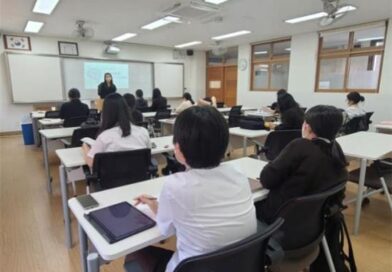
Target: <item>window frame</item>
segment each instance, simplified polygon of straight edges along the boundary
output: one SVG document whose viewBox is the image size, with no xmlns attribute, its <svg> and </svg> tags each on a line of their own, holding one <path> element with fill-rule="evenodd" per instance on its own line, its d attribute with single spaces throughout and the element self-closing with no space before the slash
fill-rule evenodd
<svg viewBox="0 0 392 272">
<path fill-rule="evenodd" d="M 354 27 L 346 29 L 345 27 L 342 31 L 346 30 L 349 34 L 348 46 L 347 49 L 323 49 L 323 32 L 319 32 L 318 44 L 317 63 L 315 86 L 315 93 L 346 93 L 354 91 L 357 91 L 361 93 L 379 93 L 383 66 L 385 49 L 385 45 L 387 40 L 388 26 L 388 21 L 382 21 L 385 25 L 384 42 L 383 46 L 378 46 L 362 48 L 354 48 L 354 40 L 355 32 L 361 30 Z M 370 57 L 375 55 L 381 55 L 380 68 L 378 77 L 377 86 L 375 89 L 363 88 L 349 88 L 350 62 L 352 57 L 366 56 Z M 334 59 L 336 58 L 345 58 L 345 68 L 343 84 L 343 89 L 319 89 L 321 64 L 322 59 Z"/>
<path fill-rule="evenodd" d="M 279 90 L 279 88 L 274 88 L 271 86 L 272 80 L 272 66 L 275 64 L 286 64 L 290 65 L 291 51 L 288 55 L 280 56 L 274 56 L 274 45 L 278 43 L 290 42 L 290 49 L 291 47 L 291 37 L 284 38 L 263 42 L 255 43 L 251 45 L 251 64 L 250 62 L 251 67 L 250 72 L 251 72 L 250 77 L 250 91 L 254 91 L 256 92 L 260 91 L 267 92 L 275 92 Z M 255 88 L 254 85 L 255 70 L 255 66 L 260 64 L 268 64 L 268 81 L 267 88 Z M 256 60 L 254 52 L 255 52 L 255 47 L 262 45 L 269 45 L 270 47 L 269 53 L 267 58 Z"/>
</svg>

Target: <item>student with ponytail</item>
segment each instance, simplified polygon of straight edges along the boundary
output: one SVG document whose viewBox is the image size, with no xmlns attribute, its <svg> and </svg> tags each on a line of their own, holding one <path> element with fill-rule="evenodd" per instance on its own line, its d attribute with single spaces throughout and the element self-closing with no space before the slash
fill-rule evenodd
<svg viewBox="0 0 392 272">
<path fill-rule="evenodd" d="M 293 198 L 309 195 L 322 192 L 338 184 L 347 180 L 346 160 L 341 148 L 335 140 L 337 134 L 341 127 L 343 121 L 343 117 L 340 110 L 332 106 L 319 105 L 308 110 L 305 115 L 305 120 L 302 126 L 302 138 L 292 141 L 281 153 L 276 159 L 265 166 L 260 175 L 260 181 L 263 187 L 270 190 L 268 197 L 265 201 L 256 204 L 257 214 L 258 218 L 268 222 L 272 222 L 277 211 L 285 202 Z"/>
<path fill-rule="evenodd" d="M 364 102 L 365 98 L 357 92 L 351 92 L 346 95 L 348 107 L 344 112 L 345 118 L 344 123 L 345 123 L 354 118 L 366 115 L 366 111 L 360 106 L 360 102 Z"/>
<path fill-rule="evenodd" d="M 177 107 L 176 112 L 178 114 L 191 107 L 195 104 L 195 103 L 192 98 L 191 94 L 187 92 L 186 91 L 183 95 L 183 100 L 181 104 Z"/>
</svg>

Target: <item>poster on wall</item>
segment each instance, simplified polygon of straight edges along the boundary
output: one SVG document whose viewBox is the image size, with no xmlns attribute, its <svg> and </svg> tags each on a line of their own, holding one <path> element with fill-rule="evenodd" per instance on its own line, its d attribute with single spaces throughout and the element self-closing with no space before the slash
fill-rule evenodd
<svg viewBox="0 0 392 272">
<path fill-rule="evenodd" d="M 5 49 L 16 50 L 32 51 L 31 50 L 31 46 L 30 37 L 26 36 L 6 35 L 4 35 L 4 45 Z"/>
</svg>

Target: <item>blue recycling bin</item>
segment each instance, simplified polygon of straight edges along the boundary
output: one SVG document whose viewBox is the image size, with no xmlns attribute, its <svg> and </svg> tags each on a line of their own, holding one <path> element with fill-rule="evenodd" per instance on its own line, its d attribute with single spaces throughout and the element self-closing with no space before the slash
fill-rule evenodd
<svg viewBox="0 0 392 272">
<path fill-rule="evenodd" d="M 24 145 L 32 145 L 34 144 L 34 140 L 33 127 L 31 123 L 27 123 L 25 124 L 21 124 L 22 131 L 24 143 Z"/>
</svg>

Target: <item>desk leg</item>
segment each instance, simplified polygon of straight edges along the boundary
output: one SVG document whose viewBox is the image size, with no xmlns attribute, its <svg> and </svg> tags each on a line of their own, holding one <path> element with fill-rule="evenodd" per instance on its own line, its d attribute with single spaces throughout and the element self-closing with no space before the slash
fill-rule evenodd
<svg viewBox="0 0 392 272">
<path fill-rule="evenodd" d="M 243 157 L 246 157 L 247 153 L 247 137 L 243 137 Z"/>
<path fill-rule="evenodd" d="M 94 252 L 92 253 L 90 253 L 87 257 L 87 266 L 88 272 L 99 272 L 100 268 L 100 264 L 99 257 L 98 253 Z"/>
<path fill-rule="evenodd" d="M 367 159 L 361 159 L 360 166 L 360 174 L 359 178 L 358 191 L 357 195 L 355 212 L 354 223 L 354 228 L 353 233 L 354 235 L 358 235 L 359 231 L 360 218 L 361 214 L 363 195 L 364 186 L 365 180 L 367 163 Z"/>
<path fill-rule="evenodd" d="M 50 173 L 50 169 L 48 155 L 48 145 L 46 137 L 42 136 L 42 143 L 44 159 L 44 163 L 47 177 L 47 189 L 49 193 L 52 193 L 52 178 Z"/>
<path fill-rule="evenodd" d="M 65 226 L 65 235 L 66 245 L 69 250 L 72 246 L 72 233 L 70 216 L 68 207 L 67 203 L 68 199 L 68 192 L 66 175 L 66 171 L 64 166 L 60 164 L 59 169 L 60 177 L 61 193 L 63 210 L 63 214 Z"/>
<path fill-rule="evenodd" d="M 87 272 L 87 263 L 88 247 L 88 243 L 87 236 L 82 227 L 79 223 L 78 226 L 79 237 L 80 249 L 80 253 L 81 267 L 83 272 Z"/>
</svg>

